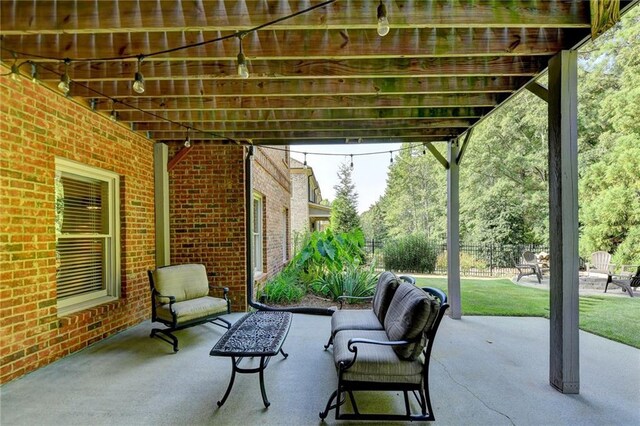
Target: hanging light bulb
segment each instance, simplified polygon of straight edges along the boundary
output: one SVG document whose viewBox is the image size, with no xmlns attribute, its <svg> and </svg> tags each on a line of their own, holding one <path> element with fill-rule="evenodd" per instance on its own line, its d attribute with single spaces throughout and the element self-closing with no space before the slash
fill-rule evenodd
<svg viewBox="0 0 640 426">
<path fill-rule="evenodd" d="M 37 65 L 33 62 L 30 63 L 31 67 L 31 78 L 33 83 L 36 83 L 38 79 L 39 76 L 38 75 Z"/>
<path fill-rule="evenodd" d="M 307 167 L 308 169 L 307 162 L 306 156 L 307 158 L 307 153 L 304 153 L 304 160 L 303 167 L 306 171 Z"/>
<path fill-rule="evenodd" d="M 16 62 L 14 62 L 14 63 L 11 67 L 11 72 L 10 76 L 12 80 L 17 81 L 19 80 L 20 75 L 19 68 Z"/>
<path fill-rule="evenodd" d="M 145 84 L 143 76 L 141 72 L 140 71 L 140 67 L 141 63 L 145 56 L 141 55 L 138 58 L 137 68 L 137 72 L 135 74 L 134 78 L 133 89 L 136 93 L 140 94 L 144 93 L 145 89 Z"/>
<path fill-rule="evenodd" d="M 394 152 L 390 151 L 390 164 L 393 164 L 393 153 Z"/>
<path fill-rule="evenodd" d="M 382 2 L 382 0 L 380 0 L 380 3 L 377 9 L 377 32 L 379 36 L 384 36 L 388 34 L 390 30 L 389 22 L 387 17 L 387 13 L 386 6 Z"/>
<path fill-rule="evenodd" d="M 112 100 L 112 109 L 110 115 L 110 119 L 112 122 L 116 122 L 117 120 L 117 113 L 115 110 L 115 100 Z"/>
<path fill-rule="evenodd" d="M 189 134 L 190 128 L 187 128 L 187 134 L 186 138 L 184 142 L 184 147 L 189 148 L 191 147 L 190 135 Z"/>
<path fill-rule="evenodd" d="M 352 171 L 354 167 L 353 160 L 353 154 L 350 154 L 350 168 Z"/>
<path fill-rule="evenodd" d="M 242 40 L 245 34 L 241 34 L 237 36 L 239 40 L 239 52 L 237 56 L 237 74 L 240 78 L 245 79 L 249 78 L 249 72 L 246 63 L 246 58 L 243 52 L 242 44 Z"/>
<path fill-rule="evenodd" d="M 423 144 L 423 155 L 426 155 L 426 144 Z"/>
<path fill-rule="evenodd" d="M 64 60 L 65 66 L 65 70 L 63 75 L 62 75 L 57 87 L 61 91 L 66 95 L 69 93 L 70 89 L 70 78 L 68 73 L 68 69 L 70 62 L 69 58 Z"/>
</svg>

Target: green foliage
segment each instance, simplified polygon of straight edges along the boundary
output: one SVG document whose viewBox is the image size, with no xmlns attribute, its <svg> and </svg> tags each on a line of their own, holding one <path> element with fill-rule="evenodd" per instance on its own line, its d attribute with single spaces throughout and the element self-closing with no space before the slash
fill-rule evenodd
<svg viewBox="0 0 640 426">
<path fill-rule="evenodd" d="M 432 273 L 435 269 L 438 251 L 437 247 L 423 235 L 410 235 L 393 240 L 386 243 L 383 250 L 384 254 L 384 268 L 387 270 L 409 272 Z"/>
<path fill-rule="evenodd" d="M 334 300 L 337 300 L 339 296 L 368 297 L 373 295 L 376 285 L 379 276 L 374 272 L 373 266 L 368 268 L 362 267 L 357 263 L 347 265 L 343 271 L 329 272 L 318 278 L 314 285 L 322 295 L 330 297 Z"/>
<path fill-rule="evenodd" d="M 310 234 L 307 242 L 301 250 L 296 254 L 287 268 L 293 268 L 301 273 L 303 272 L 313 276 L 321 276 L 326 272 L 332 272 L 341 271 L 345 265 L 363 261 L 365 256 L 364 249 L 364 234 L 359 228 L 346 233 L 335 234 L 330 229 L 320 232 L 316 231 Z"/>
<path fill-rule="evenodd" d="M 337 234 L 351 231 L 360 227 L 360 220 L 357 210 L 357 204 L 358 196 L 351 175 L 352 171 L 349 165 L 343 162 L 339 165 L 338 173 L 339 183 L 334 186 L 336 193 L 336 197 L 332 204 L 331 215 L 330 219 L 331 229 Z"/>
<path fill-rule="evenodd" d="M 268 280 L 263 289 L 260 296 L 265 296 L 268 303 L 294 303 L 299 301 L 305 294 L 305 290 L 298 282 L 295 272 L 290 269 L 286 269 L 269 280 Z"/>
<path fill-rule="evenodd" d="M 372 205 L 368 211 L 364 212 L 361 216 L 361 223 L 364 234 L 368 239 L 373 239 L 378 241 L 382 241 L 386 240 L 388 233 L 387 226 L 385 220 L 385 213 L 382 198 Z"/>
</svg>

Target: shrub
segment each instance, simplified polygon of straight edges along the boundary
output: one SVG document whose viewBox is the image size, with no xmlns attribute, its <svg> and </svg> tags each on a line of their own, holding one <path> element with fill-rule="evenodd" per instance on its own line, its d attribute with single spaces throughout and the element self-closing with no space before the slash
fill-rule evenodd
<svg viewBox="0 0 640 426">
<path fill-rule="evenodd" d="M 424 236 L 415 235 L 402 237 L 385 244 L 384 251 L 384 269 L 389 270 L 402 271 L 409 272 L 432 273 L 435 269 L 437 257 L 437 247 Z"/>
<path fill-rule="evenodd" d="M 378 278 L 372 267 L 367 268 L 359 266 L 359 263 L 354 263 L 346 266 L 345 270 L 338 272 L 328 272 L 317 279 L 314 283 L 314 288 L 324 296 L 330 297 L 334 300 L 337 300 L 339 296 L 366 297 L 373 295 Z"/>
<path fill-rule="evenodd" d="M 266 282 L 260 296 L 266 296 L 267 302 L 274 303 L 294 303 L 300 301 L 306 292 L 303 286 L 301 286 L 298 282 L 295 272 L 291 270 L 286 269 Z"/>
<path fill-rule="evenodd" d="M 292 268 L 298 270 L 298 275 L 303 274 L 308 274 L 313 277 L 318 277 L 323 275 L 327 272 L 334 272 L 341 271 L 345 265 L 363 261 L 365 256 L 364 247 L 364 235 L 360 229 L 345 233 L 335 234 L 329 229 L 322 232 L 314 232 L 310 234 L 303 248 L 296 254 L 287 268 Z"/>
</svg>

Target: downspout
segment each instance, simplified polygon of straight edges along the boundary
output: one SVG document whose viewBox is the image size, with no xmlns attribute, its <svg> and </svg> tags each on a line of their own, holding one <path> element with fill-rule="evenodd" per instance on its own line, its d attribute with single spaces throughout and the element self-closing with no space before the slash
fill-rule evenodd
<svg viewBox="0 0 640 426">
<path fill-rule="evenodd" d="M 282 311 L 295 313 L 330 316 L 333 314 L 334 310 L 326 308 L 296 307 L 282 308 L 271 307 L 253 300 L 253 290 L 254 276 L 252 256 L 253 250 L 253 223 L 252 219 L 253 215 L 253 170 L 252 165 L 254 150 L 254 146 L 249 146 L 245 160 L 245 225 L 246 233 L 245 237 L 246 251 L 246 275 L 247 279 L 246 284 L 248 305 L 252 308 L 262 311 Z"/>
</svg>

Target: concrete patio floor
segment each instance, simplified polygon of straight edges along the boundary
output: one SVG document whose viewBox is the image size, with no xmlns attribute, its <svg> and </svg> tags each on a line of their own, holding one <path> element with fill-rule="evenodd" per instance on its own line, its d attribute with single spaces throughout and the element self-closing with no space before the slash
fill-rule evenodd
<svg viewBox="0 0 640 426">
<path fill-rule="evenodd" d="M 296 314 L 284 348 L 290 357 L 275 356 L 265 372 L 266 390 L 272 405 L 266 410 L 262 403 L 257 375 L 239 375 L 225 406 L 217 408 L 216 403 L 222 396 L 229 381 L 231 368 L 229 359 L 208 356 L 210 349 L 224 331 L 219 327 L 205 325 L 178 332 L 181 350 L 174 355 L 169 344 L 147 337 L 152 324 L 145 322 L 0 388 L 0 422 L 3 426 L 22 425 L 321 425 L 318 415 L 337 384 L 331 350 L 322 350 L 330 330 L 330 318 Z M 581 391 L 579 395 L 562 395 L 548 384 L 549 344 L 549 321 L 541 318 L 467 317 L 460 320 L 444 319 L 434 346 L 431 368 L 431 396 L 437 425 L 640 425 L 640 350 L 580 331 Z M 401 397 L 392 393 L 357 396 L 365 406 L 402 408 Z M 336 424 L 331 411 L 326 424 Z M 241 314 L 230 314 L 229 319 L 237 320 Z"/>
</svg>

